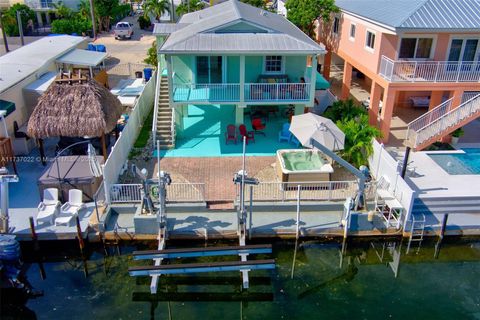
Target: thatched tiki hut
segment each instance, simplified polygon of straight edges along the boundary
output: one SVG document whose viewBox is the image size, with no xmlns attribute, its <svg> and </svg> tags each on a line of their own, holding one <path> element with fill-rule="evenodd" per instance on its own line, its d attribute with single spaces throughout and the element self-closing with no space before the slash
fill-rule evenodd
<svg viewBox="0 0 480 320">
<path fill-rule="evenodd" d="M 94 80 L 82 76 L 79 78 L 70 78 L 64 79 L 61 77 L 54 82 L 40 98 L 28 122 L 28 136 L 39 139 L 42 156 L 43 154 L 42 139 L 50 137 L 101 137 L 104 158 L 106 159 L 107 155 L 105 139 L 105 134 L 109 133 L 116 127 L 117 121 L 123 112 L 123 108 L 120 102 L 110 91 Z"/>
</svg>

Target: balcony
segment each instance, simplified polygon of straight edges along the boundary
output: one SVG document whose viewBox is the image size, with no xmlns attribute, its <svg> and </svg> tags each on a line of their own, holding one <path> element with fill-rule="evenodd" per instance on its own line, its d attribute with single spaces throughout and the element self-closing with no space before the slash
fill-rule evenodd
<svg viewBox="0 0 480 320">
<path fill-rule="evenodd" d="M 399 61 L 392 60 L 382 55 L 379 73 L 382 77 L 391 82 L 431 82 L 436 83 L 453 82 L 457 83 L 462 82 L 480 82 L 480 62 L 459 62 L 437 61 Z"/>
<path fill-rule="evenodd" d="M 33 9 L 53 9 L 54 7 L 54 3 L 57 3 L 57 1 L 47 0 L 26 0 L 25 3 L 28 6 Z"/>
<path fill-rule="evenodd" d="M 216 103 L 247 103 L 251 102 L 256 103 L 268 102 L 289 103 L 305 102 L 310 100 L 310 83 L 245 83 L 243 86 L 243 96 L 241 92 L 242 85 L 237 83 L 222 83 L 218 84 L 173 84 L 173 102 L 186 102 L 191 103 L 195 102 Z"/>
</svg>

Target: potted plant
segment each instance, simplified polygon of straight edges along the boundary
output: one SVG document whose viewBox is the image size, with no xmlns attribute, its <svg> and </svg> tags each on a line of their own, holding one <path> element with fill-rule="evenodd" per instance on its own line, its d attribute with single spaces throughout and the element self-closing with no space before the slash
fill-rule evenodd
<svg viewBox="0 0 480 320">
<path fill-rule="evenodd" d="M 459 128 L 454 131 L 453 131 L 451 135 L 452 137 L 452 144 L 457 144 L 460 137 L 462 137 L 464 135 L 464 131 L 463 128 Z"/>
</svg>

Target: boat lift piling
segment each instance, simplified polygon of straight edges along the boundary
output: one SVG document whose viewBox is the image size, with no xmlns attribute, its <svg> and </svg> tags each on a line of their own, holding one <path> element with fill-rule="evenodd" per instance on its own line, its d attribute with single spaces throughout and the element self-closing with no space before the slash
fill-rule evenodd
<svg viewBox="0 0 480 320">
<path fill-rule="evenodd" d="M 29 217 L 29 222 L 32 239 L 35 258 L 38 262 L 40 273 L 41 279 L 44 280 L 46 279 L 46 273 L 40 258 L 40 248 L 38 240 L 38 237 L 35 230 L 35 226 L 33 217 Z"/>
</svg>

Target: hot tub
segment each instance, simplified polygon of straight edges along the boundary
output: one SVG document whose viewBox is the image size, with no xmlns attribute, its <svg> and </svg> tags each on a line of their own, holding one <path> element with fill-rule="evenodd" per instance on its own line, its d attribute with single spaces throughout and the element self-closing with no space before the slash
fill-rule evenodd
<svg viewBox="0 0 480 320">
<path fill-rule="evenodd" d="M 317 150 L 309 150 L 288 149 L 284 150 L 278 150 L 277 153 L 276 169 L 279 179 L 283 182 L 309 182 L 330 181 L 330 175 L 334 170 L 328 158 L 321 152 Z"/>
</svg>

